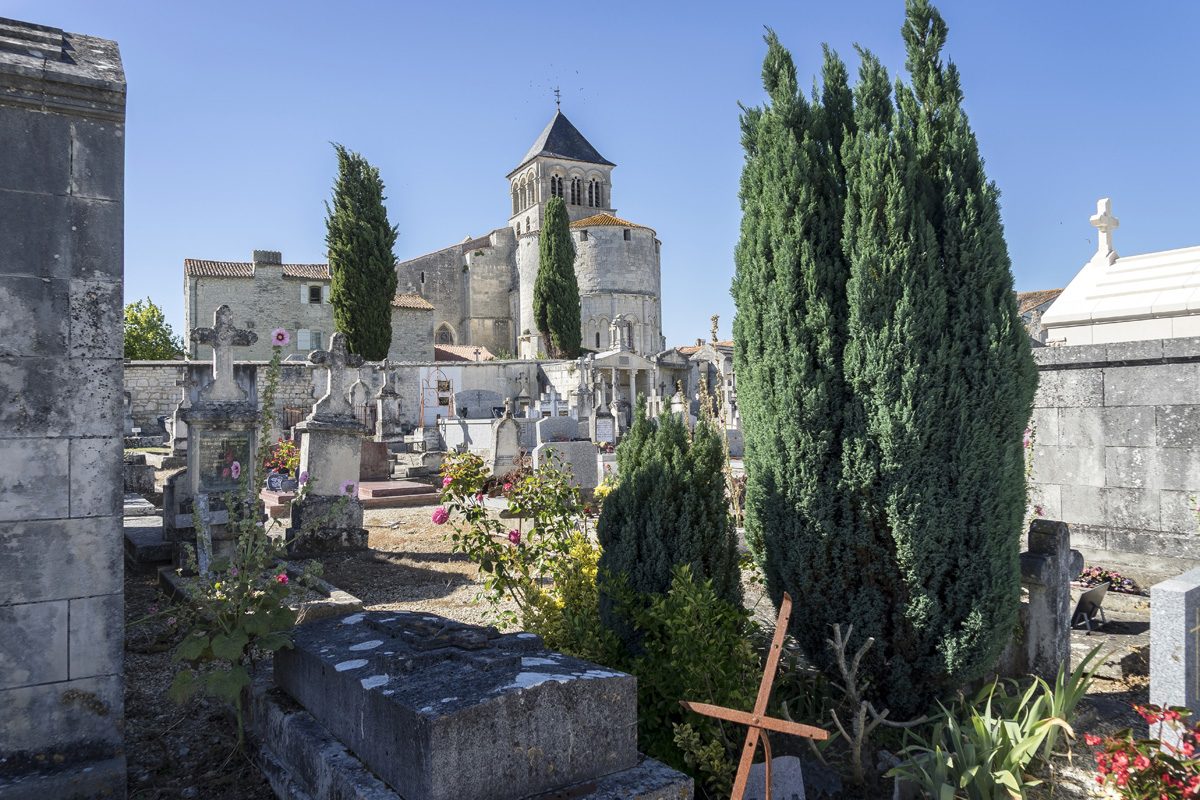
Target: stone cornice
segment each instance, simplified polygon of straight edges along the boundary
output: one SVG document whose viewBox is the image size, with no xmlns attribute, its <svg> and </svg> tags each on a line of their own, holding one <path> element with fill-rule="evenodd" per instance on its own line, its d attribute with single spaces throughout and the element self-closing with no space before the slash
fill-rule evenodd
<svg viewBox="0 0 1200 800">
<path fill-rule="evenodd" d="M 126 86 L 117 43 L 109 40 L 64 32 L 58 29 L 0 18 L 0 106 L 8 106 L 123 123 L 125 115 Z"/>
</svg>

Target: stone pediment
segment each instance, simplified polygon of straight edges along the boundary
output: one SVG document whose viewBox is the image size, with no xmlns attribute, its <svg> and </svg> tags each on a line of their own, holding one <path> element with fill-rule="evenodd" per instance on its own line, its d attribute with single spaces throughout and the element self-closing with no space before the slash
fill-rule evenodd
<svg viewBox="0 0 1200 800">
<path fill-rule="evenodd" d="M 595 354 L 592 362 L 595 368 L 604 369 L 619 369 L 626 370 L 630 369 L 647 370 L 651 369 L 654 365 L 650 360 L 631 351 L 614 349 Z"/>
</svg>

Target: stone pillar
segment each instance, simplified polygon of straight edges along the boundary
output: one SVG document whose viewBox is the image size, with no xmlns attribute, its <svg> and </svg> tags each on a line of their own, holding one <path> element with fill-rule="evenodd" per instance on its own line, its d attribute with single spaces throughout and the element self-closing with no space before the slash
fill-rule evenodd
<svg viewBox="0 0 1200 800">
<path fill-rule="evenodd" d="M 1194 715 L 1200 711 L 1200 567 L 1151 586 L 1150 703 L 1162 706 L 1184 706 L 1192 710 Z M 1177 737 L 1170 737 L 1169 743 L 1179 745 Z"/>
<path fill-rule="evenodd" d="M 1025 633 L 1028 671 L 1052 683 L 1060 665 L 1070 661 L 1070 618 L 1071 609 L 1070 580 L 1082 570 L 1083 560 L 1081 554 L 1070 549 L 1069 527 L 1063 522 L 1038 519 L 1031 523 L 1029 533 L 1029 550 L 1021 555 L 1022 579 L 1029 592 L 1028 624 Z"/>
<path fill-rule="evenodd" d="M 328 374 L 327 391 L 317 402 L 309 416 L 295 427 L 303 434 L 300 458 L 300 473 L 309 483 L 306 497 L 292 502 L 291 526 L 286 533 L 294 554 L 305 555 L 333 551 L 367 549 L 367 531 L 362 527 L 363 507 L 358 495 L 362 437 L 365 429 L 355 418 L 346 389 L 346 368 L 360 366 L 363 358 L 346 352 L 344 333 L 332 334 L 329 351 L 313 351 L 308 359 L 315 364 L 326 366 Z M 337 513 L 333 513 L 347 494 L 349 498 Z"/>
<path fill-rule="evenodd" d="M 4 350 L 0 384 L 0 544 L 0 797 L 126 797 L 123 749 L 123 572 L 122 568 L 123 210 L 125 79 L 116 42 L 5 19 L 0 64 L 0 336 Z"/>
</svg>

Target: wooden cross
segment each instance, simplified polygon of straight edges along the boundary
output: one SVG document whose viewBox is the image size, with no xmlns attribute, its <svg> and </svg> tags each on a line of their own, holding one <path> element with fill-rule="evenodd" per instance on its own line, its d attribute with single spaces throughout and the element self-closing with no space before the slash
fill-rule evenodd
<svg viewBox="0 0 1200 800">
<path fill-rule="evenodd" d="M 1105 198 L 1098 201 L 1097 206 L 1097 213 L 1090 218 L 1090 224 L 1098 229 L 1099 236 L 1098 249 L 1100 254 L 1106 254 L 1113 251 L 1113 237 L 1112 232 L 1119 227 L 1119 219 L 1113 216 L 1111 212 L 1111 199 Z"/>
<path fill-rule="evenodd" d="M 200 401 L 224 403 L 233 402 L 244 402 L 248 400 L 247 393 L 233 380 L 233 346 L 252 346 L 257 340 L 257 335 L 251 330 L 237 329 L 233 322 L 233 313 L 228 305 L 221 305 L 214 314 L 213 328 L 196 328 L 191 331 L 190 338 L 193 343 L 211 345 L 213 352 L 213 382 L 200 391 Z"/>
<path fill-rule="evenodd" d="M 317 401 L 309 418 L 320 416 L 346 417 L 351 416 L 353 410 L 349 401 L 346 387 L 345 374 L 347 367 L 360 367 L 363 363 L 362 355 L 347 353 L 344 334 L 336 331 L 331 337 L 329 350 L 319 350 L 309 353 L 309 362 L 327 367 L 327 393 Z"/>
<path fill-rule="evenodd" d="M 772 799 L 771 752 L 767 731 L 770 730 L 818 740 L 828 739 L 828 732 L 814 727 L 768 717 L 766 711 L 774 677 L 778 664 L 791 613 L 792 599 L 785 591 L 777 622 L 775 632 L 753 712 L 744 712 L 703 703 L 681 701 L 682 706 L 697 713 L 749 726 L 747 735 L 730 800 L 742 800 L 760 735 L 762 739 L 765 758 L 765 800 Z"/>
</svg>

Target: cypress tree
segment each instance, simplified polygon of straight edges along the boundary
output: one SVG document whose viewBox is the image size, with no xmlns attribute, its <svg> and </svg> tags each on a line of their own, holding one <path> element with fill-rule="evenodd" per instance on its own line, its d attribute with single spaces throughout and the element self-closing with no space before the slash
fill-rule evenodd
<svg viewBox="0 0 1200 800">
<path fill-rule="evenodd" d="M 740 605 L 742 595 L 736 550 L 736 537 L 729 511 L 724 472 L 724 451 L 722 438 L 712 421 L 702 420 L 691 438 L 682 417 L 665 413 L 655 421 L 647 420 L 645 398 L 640 396 L 635 411 L 635 423 L 617 449 L 620 481 L 607 498 L 596 529 L 602 551 L 598 567 L 614 575 L 624 575 L 628 586 L 638 593 L 664 595 L 670 590 L 674 565 L 689 564 L 696 580 L 711 580 L 717 598 Z M 610 599 L 602 590 L 601 607 L 608 624 L 612 624 Z"/>
<path fill-rule="evenodd" d="M 546 218 L 539 236 L 539 267 L 533 294 L 533 306 L 536 328 L 547 345 L 550 358 L 578 358 L 582 342 L 580 297 L 574 265 L 576 251 L 570 235 L 569 220 L 564 200 L 553 196 L 546 205 Z"/>
<path fill-rule="evenodd" d="M 326 240 L 331 278 L 330 302 L 333 306 L 335 329 L 345 334 L 348 350 L 375 362 L 386 358 L 391 342 L 391 311 L 398 280 L 393 249 L 399 230 L 389 224 L 385 205 L 384 186 L 377 168 L 371 166 L 361 155 L 334 143 L 338 161 L 338 175 L 333 190 L 332 205 L 327 201 Z"/>
<path fill-rule="evenodd" d="M 814 293 L 794 292 L 778 278 L 791 251 L 769 245 L 779 197 L 804 196 L 804 187 L 777 187 L 780 181 L 804 180 L 815 195 L 838 185 L 825 174 L 788 173 L 772 165 L 790 162 L 786 149 L 760 131 L 782 105 L 764 68 L 770 107 L 742 117 L 756 135 L 748 142 L 742 192 L 744 216 L 734 294 L 749 345 L 768 337 L 759 307 L 780 308 L 783 329 L 799 331 L 813 308 L 845 308 L 844 337 L 826 337 L 819 385 L 840 387 L 838 411 L 817 391 L 795 392 L 790 404 L 778 401 L 789 364 L 812 364 L 811 328 L 784 340 L 792 347 L 763 348 L 763 362 L 749 368 L 753 386 L 738 372 L 746 434 L 747 530 L 755 529 L 771 596 L 787 591 L 818 599 L 792 621 L 792 631 L 812 659 L 829 666 L 829 624 L 851 622 L 855 627 L 854 650 L 870 635 L 877 640 L 860 667 L 880 707 L 890 707 L 894 716 L 921 713 L 934 698 L 984 674 L 1011 634 L 1019 595 L 1018 555 L 1024 499 L 1021 435 L 1030 411 L 1037 374 L 1017 316 L 995 187 L 985 178 L 976 142 L 962 111 L 957 71 L 939 62 L 947 27 L 927 0 L 909 0 L 904 30 L 912 89 L 898 82 L 893 105 L 886 72 L 875 56 L 863 50 L 852 118 L 840 146 L 844 192 L 823 204 L 843 210 L 840 245 L 846 281 L 820 283 L 816 271 L 802 270 Z M 771 465 L 781 452 L 814 453 L 813 441 L 830 443 L 826 456 Z M 774 404 L 748 413 L 762 395 Z M 797 498 L 792 508 L 772 501 L 778 496 Z M 812 226 L 792 226 L 791 230 L 812 235 Z M 817 426 L 797 436 L 797 425 Z M 749 347 L 735 357 L 754 359 Z"/>
</svg>

